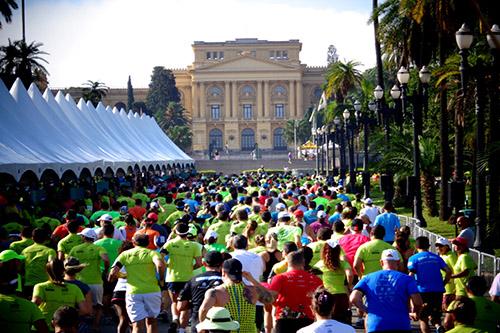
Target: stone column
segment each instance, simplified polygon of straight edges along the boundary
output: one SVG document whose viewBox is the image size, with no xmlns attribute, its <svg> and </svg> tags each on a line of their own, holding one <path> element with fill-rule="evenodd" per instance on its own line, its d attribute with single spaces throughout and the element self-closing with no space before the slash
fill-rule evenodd
<svg viewBox="0 0 500 333">
<path fill-rule="evenodd" d="M 293 119 L 296 117 L 295 108 L 295 87 L 294 83 L 296 83 L 292 80 L 290 80 L 289 83 L 289 92 L 288 113 L 288 118 Z"/>
<path fill-rule="evenodd" d="M 224 94 L 225 98 L 224 109 L 224 114 L 223 119 L 226 120 L 230 118 L 231 116 L 231 96 L 230 83 L 229 81 L 225 81 L 225 87 Z"/>
<path fill-rule="evenodd" d="M 269 81 L 264 81 L 264 118 L 269 119 L 270 117 L 270 96 L 269 85 Z"/>
<path fill-rule="evenodd" d="M 237 83 L 236 81 L 232 81 L 231 85 L 232 87 L 231 92 L 232 90 L 232 101 L 231 118 L 234 119 L 238 119 L 238 98 Z"/>
<path fill-rule="evenodd" d="M 204 82 L 200 82 L 200 89 L 199 93 L 200 97 L 200 118 L 204 120 L 206 120 L 206 116 L 205 112 L 206 106 L 206 93 L 205 84 Z"/>
<path fill-rule="evenodd" d="M 298 80 L 300 81 L 296 81 L 297 96 L 296 101 L 297 101 L 296 112 L 296 117 L 298 118 L 302 118 L 304 113 L 303 104 L 303 88 L 302 81 Z"/>
<path fill-rule="evenodd" d="M 256 111 L 257 116 L 256 118 L 258 119 L 264 116 L 263 112 L 262 89 L 262 81 L 258 81 L 257 84 L 257 106 Z"/>
<path fill-rule="evenodd" d="M 192 117 L 193 119 L 198 118 L 200 117 L 199 113 L 198 102 L 198 83 L 196 82 L 192 82 Z"/>
</svg>

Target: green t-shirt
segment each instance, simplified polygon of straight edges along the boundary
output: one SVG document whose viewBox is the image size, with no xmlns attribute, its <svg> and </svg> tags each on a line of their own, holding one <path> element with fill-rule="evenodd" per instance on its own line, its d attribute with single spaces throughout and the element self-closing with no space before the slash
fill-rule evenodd
<svg viewBox="0 0 500 333">
<path fill-rule="evenodd" d="M 222 253 L 227 252 L 227 247 L 221 244 L 214 243 L 212 244 L 206 244 L 205 243 L 204 248 L 206 252 L 215 251 Z"/>
<path fill-rule="evenodd" d="M 46 263 L 55 258 L 56 258 L 56 251 L 46 246 L 36 243 L 31 245 L 24 249 L 21 253 L 25 258 L 25 286 L 34 286 L 35 284 L 47 281 L 49 279 L 48 275 L 46 271 Z"/>
<path fill-rule="evenodd" d="M 231 224 L 231 222 L 227 221 L 218 221 L 210 226 L 207 231 L 214 231 L 217 233 L 218 237 L 216 243 L 221 245 L 225 245 L 226 236 L 230 234 Z"/>
<path fill-rule="evenodd" d="M 67 255 L 69 254 L 72 248 L 80 244 L 82 244 L 83 241 L 81 236 L 77 234 L 72 234 L 70 233 L 58 242 L 57 247 L 57 251 L 59 251 Z"/>
<path fill-rule="evenodd" d="M 453 269 L 454 274 L 457 274 L 464 271 L 464 270 L 469 269 L 469 272 L 467 276 L 460 278 L 455 278 L 455 296 L 467 296 L 466 285 L 470 277 L 474 276 L 477 266 L 472 257 L 468 252 L 462 254 L 458 257 L 457 261 L 454 266 Z"/>
<path fill-rule="evenodd" d="M 37 228 L 39 228 L 43 227 L 44 224 L 48 224 L 50 228 L 52 231 L 58 226 L 61 224 L 60 221 L 54 218 L 48 217 L 43 217 L 33 221 L 32 225 Z"/>
<path fill-rule="evenodd" d="M 317 197 L 312 201 L 316 202 L 318 208 L 319 205 L 323 205 L 325 211 L 327 209 L 329 202 L 329 200 L 323 197 Z"/>
<path fill-rule="evenodd" d="M 112 238 L 103 238 L 94 242 L 94 244 L 101 247 L 105 249 L 108 255 L 109 260 L 112 265 L 118 256 L 119 252 L 119 250 L 123 242 L 120 240 Z M 101 266 L 101 272 L 104 272 L 104 264 L 102 261 Z"/>
<path fill-rule="evenodd" d="M 18 254 L 22 254 L 20 253 L 27 247 L 34 244 L 34 241 L 31 239 L 27 238 L 19 241 L 14 242 L 10 244 L 10 249 L 14 251 Z"/>
<path fill-rule="evenodd" d="M 146 194 L 142 193 L 134 193 L 132 196 L 133 200 L 140 199 L 142 200 L 142 206 L 145 207 L 150 200 L 150 199 Z"/>
<path fill-rule="evenodd" d="M 100 256 L 107 253 L 105 249 L 92 243 L 85 242 L 81 244 L 74 247 L 70 252 L 70 256 L 77 258 L 82 264 L 88 264 L 81 272 L 77 274 L 77 279 L 87 284 L 91 285 L 95 284 L 99 285 L 103 283 L 101 273 L 100 267 L 102 259 Z"/>
<path fill-rule="evenodd" d="M 307 245 L 307 246 L 313 250 L 313 257 L 310 263 L 311 266 L 314 266 L 320 261 L 321 257 L 321 252 L 323 248 L 326 243 L 326 241 L 322 240 L 318 240 L 316 241 L 311 243 Z"/>
<path fill-rule="evenodd" d="M 362 260 L 364 267 L 363 276 L 381 270 L 380 261 L 382 252 L 386 249 L 396 249 L 386 242 L 378 239 L 375 239 L 363 244 L 358 248 L 356 252 L 354 262 L 358 257 Z"/>
<path fill-rule="evenodd" d="M 453 268 L 456 263 L 457 259 L 457 256 L 455 252 L 450 251 L 446 254 L 441 256 L 441 257 L 445 262 L 452 272 L 453 275 Z M 450 280 L 445 286 L 445 295 L 451 295 L 455 294 L 455 283 L 454 279 L 450 279 Z M 446 272 L 442 271 L 441 272 L 443 279 L 445 278 L 446 274 Z"/>
<path fill-rule="evenodd" d="M 31 326 L 37 321 L 46 319 L 38 307 L 33 303 L 25 299 L 12 295 L 8 295 L 0 294 L 0 325 L 2 332 L 31 333 Z"/>
<path fill-rule="evenodd" d="M 103 215 L 106 214 L 110 214 L 110 211 L 102 210 L 98 210 L 91 215 L 90 220 L 94 222 L 94 224 L 97 220 L 99 218 Z"/>
<path fill-rule="evenodd" d="M 134 294 L 145 294 L 149 293 L 160 292 L 156 275 L 156 267 L 153 260 L 156 257 L 162 260 L 161 254 L 155 251 L 150 250 L 144 247 L 135 247 L 135 248 L 122 252 L 117 258 L 115 262 L 118 262 L 124 266 L 127 273 L 127 293 Z"/>
<path fill-rule="evenodd" d="M 476 310 L 477 314 L 475 319 L 474 326 L 487 332 L 496 332 L 496 324 L 500 317 L 500 304 L 497 303 L 490 300 L 485 297 L 481 297 L 471 296 L 470 298 L 473 300 L 476 306 Z"/>
<path fill-rule="evenodd" d="M 330 293 L 335 294 L 346 294 L 347 290 L 344 284 L 345 279 L 346 275 L 345 271 L 350 269 L 349 263 L 343 260 L 340 261 L 340 267 L 333 271 L 326 267 L 322 259 L 313 266 L 317 268 L 323 272 L 322 277 L 323 283 L 325 287 Z"/>
<path fill-rule="evenodd" d="M 22 231 L 23 227 L 24 226 L 16 222 L 12 222 L 2 225 L 5 230 L 10 234 L 15 233 L 19 233 Z"/>
<path fill-rule="evenodd" d="M 233 222 L 230 229 L 230 233 L 232 234 L 236 234 L 241 235 L 247 225 L 247 222 L 243 221 L 237 223 L 235 222 Z"/>
<path fill-rule="evenodd" d="M 185 282 L 191 280 L 193 269 L 193 258 L 201 257 L 202 253 L 200 246 L 194 242 L 178 237 L 167 242 L 163 247 L 169 254 L 169 258 L 167 270 L 167 282 Z"/>
<path fill-rule="evenodd" d="M 277 234 L 277 239 L 278 239 L 277 243 L 277 247 L 281 252 L 283 249 L 283 247 L 285 243 L 290 241 L 294 243 L 297 236 L 300 238 L 302 234 L 302 230 L 299 227 L 287 225 L 279 225 L 271 229 L 270 228 L 268 232 L 272 232 Z"/>
<path fill-rule="evenodd" d="M 122 202 L 124 201 L 127 202 L 127 207 L 130 208 L 134 207 L 135 205 L 135 200 L 129 197 L 121 196 L 117 198 L 116 201 L 121 203 Z"/>
<path fill-rule="evenodd" d="M 165 215 L 164 216 L 168 217 L 173 213 L 177 211 L 176 205 L 172 203 L 168 204 L 163 204 L 162 207 L 164 210 L 164 212 L 161 212 Z M 161 224 L 165 221 L 162 221 L 160 218 L 159 220 L 160 225 Z"/>
<path fill-rule="evenodd" d="M 258 246 L 251 248 L 247 251 L 254 253 L 259 254 L 267 251 L 267 248 L 264 246 Z"/>
<path fill-rule="evenodd" d="M 473 327 L 466 325 L 457 324 L 453 329 L 446 331 L 448 333 L 487 333 L 487 331 L 484 331 L 478 328 Z"/>
<path fill-rule="evenodd" d="M 165 222 L 170 228 L 174 228 L 173 227 L 176 221 L 177 220 L 182 217 L 186 214 L 184 211 L 176 211 L 174 212 L 168 216 Z"/>
<path fill-rule="evenodd" d="M 65 305 L 73 307 L 77 307 L 79 303 L 84 301 L 84 296 L 79 287 L 73 284 L 65 283 L 62 285 L 58 285 L 49 280 L 35 285 L 33 293 L 34 298 L 36 296 L 42 299 L 42 303 L 38 306 L 44 316 L 48 326 L 51 327 L 51 322 L 54 312 L 60 307 Z"/>
</svg>

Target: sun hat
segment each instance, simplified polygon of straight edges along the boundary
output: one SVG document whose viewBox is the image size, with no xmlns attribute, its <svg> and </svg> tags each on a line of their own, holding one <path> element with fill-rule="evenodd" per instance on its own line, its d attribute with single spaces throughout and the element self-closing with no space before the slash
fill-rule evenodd
<svg viewBox="0 0 500 333">
<path fill-rule="evenodd" d="M 177 235 L 182 236 L 184 236 L 188 234 L 190 230 L 189 226 L 185 223 L 184 223 L 180 222 L 182 223 L 177 224 L 176 229 L 175 231 Z"/>
<path fill-rule="evenodd" d="M 451 248 L 451 244 L 449 240 L 445 238 L 441 237 L 442 238 L 438 238 L 435 243 L 436 246 L 447 246 Z"/>
<path fill-rule="evenodd" d="M 0 253 L 0 262 L 7 262 L 11 260 L 17 259 L 18 260 L 24 260 L 25 258 L 25 257 L 16 253 L 15 251 L 9 249 L 1 252 Z"/>
<path fill-rule="evenodd" d="M 109 214 L 104 214 L 98 218 L 97 221 L 102 221 L 111 222 L 113 221 L 113 217 Z"/>
<path fill-rule="evenodd" d="M 226 308 L 220 307 L 211 307 L 207 313 L 205 320 L 196 325 L 196 329 L 199 331 L 206 330 L 215 330 L 232 331 L 236 331 L 240 329 L 240 324 L 236 321 L 232 320 L 230 313 Z"/>
<path fill-rule="evenodd" d="M 241 281 L 242 279 L 242 266 L 241 262 L 237 259 L 233 258 L 226 260 L 223 265 L 223 271 L 228 275 L 231 280 L 236 281 Z"/>
<path fill-rule="evenodd" d="M 89 265 L 80 263 L 79 259 L 78 259 L 74 257 L 67 257 L 65 261 L 64 262 L 64 269 L 67 271 L 74 271 L 78 272 L 82 270 Z"/>
<path fill-rule="evenodd" d="M 329 239 L 326 242 L 332 249 L 337 248 L 335 247 L 339 246 L 339 242 L 337 240 Z"/>
<path fill-rule="evenodd" d="M 217 232 L 216 232 L 212 230 L 209 231 L 208 230 L 204 237 L 204 240 L 209 240 L 207 239 L 212 238 L 217 239 L 218 237 L 218 236 Z"/>
<path fill-rule="evenodd" d="M 94 240 L 97 239 L 97 235 L 95 231 L 93 229 L 89 228 L 85 228 L 79 233 L 78 234 L 87 238 L 94 239 Z"/>
<path fill-rule="evenodd" d="M 398 261 L 400 260 L 400 256 L 398 251 L 394 249 L 387 249 L 383 251 L 381 256 L 381 260 L 392 261 Z"/>
<path fill-rule="evenodd" d="M 328 215 L 322 210 L 321 210 L 317 212 L 317 217 L 320 218 L 324 218 Z"/>
<path fill-rule="evenodd" d="M 466 238 L 462 237 L 457 237 L 451 241 L 452 244 L 459 245 L 464 247 L 468 247 L 468 240 Z"/>
</svg>

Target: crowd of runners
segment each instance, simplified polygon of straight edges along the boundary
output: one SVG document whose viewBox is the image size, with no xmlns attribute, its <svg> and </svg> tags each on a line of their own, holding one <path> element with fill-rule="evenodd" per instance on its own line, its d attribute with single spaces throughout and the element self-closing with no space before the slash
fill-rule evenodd
<svg viewBox="0 0 500 333">
<path fill-rule="evenodd" d="M 437 254 L 432 252 L 428 237 L 412 239 L 409 227 L 401 225 L 390 201 L 377 208 L 371 199 L 348 193 L 332 179 L 269 173 L 262 169 L 253 174 L 225 176 L 185 175 L 181 177 L 162 177 L 151 175 L 120 187 L 119 182 L 109 190 L 98 192 L 90 185 L 81 199 L 72 199 L 70 192 L 54 186 L 44 200 L 36 202 L 15 186 L 0 191 L 0 332 L 99 332 L 106 323 L 116 325 L 117 332 L 158 332 L 158 320 L 168 322 L 168 332 L 238 332 L 243 333 L 270 332 L 354 332 L 356 328 L 364 328 L 366 332 L 410 332 L 412 320 L 419 325 L 421 332 L 497 332 L 500 319 L 500 274 L 490 287 L 482 276 L 475 276 L 477 266 L 468 251 L 475 237 L 466 216 L 455 217 L 461 233 L 452 240 L 441 238 L 436 241 Z"/>
</svg>

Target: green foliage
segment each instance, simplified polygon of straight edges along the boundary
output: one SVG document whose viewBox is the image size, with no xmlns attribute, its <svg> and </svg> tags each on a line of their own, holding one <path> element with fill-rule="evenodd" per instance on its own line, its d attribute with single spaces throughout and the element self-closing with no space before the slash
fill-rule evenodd
<svg viewBox="0 0 500 333">
<path fill-rule="evenodd" d="M 12 19 L 12 10 L 14 10 L 18 9 L 18 6 L 15 0 L 0 0 L 0 12 L 1 14 L 4 18 L 7 23 L 11 23 Z M 2 29 L 2 23 L 0 20 L 0 29 Z"/>
<path fill-rule="evenodd" d="M 190 127 L 186 126 L 179 125 L 175 125 L 170 127 L 166 131 L 166 133 L 171 140 L 178 146 L 185 151 L 187 151 L 191 147 L 192 143 L 192 133 Z"/>
<path fill-rule="evenodd" d="M 95 108 L 98 104 L 102 99 L 102 98 L 106 96 L 109 89 L 103 82 L 89 80 L 83 84 L 84 87 L 82 97 L 87 101 L 91 101 L 92 105 L 93 104 Z"/>
<path fill-rule="evenodd" d="M 356 68 L 362 64 L 354 61 L 342 62 L 340 60 L 329 65 L 327 69 L 326 78 L 327 83 L 325 93 L 328 99 L 334 96 L 338 102 L 343 102 L 351 90 L 359 86 L 362 80 L 362 75 L 359 69 Z"/>
<path fill-rule="evenodd" d="M 180 102 L 180 95 L 175 82 L 175 78 L 171 70 L 166 69 L 160 65 L 153 68 L 153 70 L 146 102 L 147 107 L 154 115 L 159 111 L 165 110 L 170 102 L 174 102 L 176 103 Z"/>
<path fill-rule="evenodd" d="M 170 102 L 164 110 L 158 110 L 154 115 L 158 124 L 171 140 L 182 149 L 186 151 L 189 149 L 192 143 L 192 133 L 187 119 L 185 116 L 185 110 L 180 103 Z"/>
<path fill-rule="evenodd" d="M 294 129 L 295 125 L 297 126 L 296 131 L 297 144 L 299 145 L 306 142 L 311 136 L 311 123 L 310 125 L 309 120 L 312 110 L 310 107 L 304 115 L 303 119 L 297 121 L 297 125 L 295 120 L 288 120 L 285 127 L 285 137 L 288 143 L 293 144 L 294 142 Z"/>
<path fill-rule="evenodd" d="M 127 110 L 132 110 L 135 102 L 133 88 L 130 75 L 129 74 L 127 85 Z"/>
<path fill-rule="evenodd" d="M 145 102 L 141 101 L 136 101 L 135 103 L 134 101 L 132 108 L 133 112 L 137 112 L 146 114 L 150 116 L 152 116 L 153 115 L 149 109 L 148 108 Z"/>
<path fill-rule="evenodd" d="M 48 72 L 42 63 L 49 63 L 41 56 L 49 54 L 39 49 L 44 45 L 42 43 L 32 42 L 29 44 L 21 40 L 12 42 L 9 38 L 8 45 L 0 46 L 0 77 L 9 88 L 18 76 L 26 87 L 26 88 L 40 76 L 40 74 L 35 75 L 35 70 L 47 76 Z"/>
</svg>

